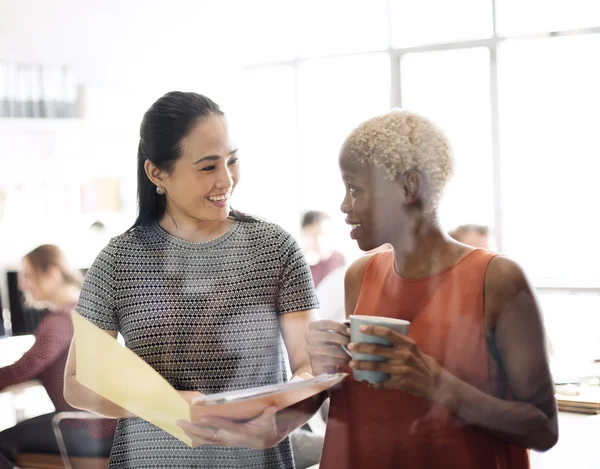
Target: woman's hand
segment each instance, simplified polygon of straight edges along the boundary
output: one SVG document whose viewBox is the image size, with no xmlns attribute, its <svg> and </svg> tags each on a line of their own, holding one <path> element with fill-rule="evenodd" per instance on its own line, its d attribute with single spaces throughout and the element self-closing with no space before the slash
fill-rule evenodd
<svg viewBox="0 0 600 469">
<path fill-rule="evenodd" d="M 305 336 L 306 344 L 306 351 L 309 356 L 313 373 L 316 376 L 323 373 L 335 373 L 338 365 L 347 364 L 350 359 L 340 345 L 347 345 L 350 341 L 347 325 L 329 320 L 312 321 L 309 326 L 309 330 Z"/>
<path fill-rule="evenodd" d="M 273 406 L 267 408 L 259 417 L 247 422 L 239 423 L 229 419 L 217 417 L 205 417 L 196 424 L 184 421 L 178 421 L 177 423 L 192 441 L 192 446 L 209 445 L 232 447 L 240 447 L 258 449 L 265 449 L 275 446 L 286 437 L 288 433 L 279 431 L 276 420 L 277 408 Z"/>
<path fill-rule="evenodd" d="M 190 404 L 192 404 L 192 400 L 197 397 L 201 397 L 205 395 L 205 394 L 195 391 L 183 391 L 181 390 L 177 392 Z"/>
<path fill-rule="evenodd" d="M 394 389 L 404 391 L 416 396 L 432 400 L 441 401 L 440 391 L 448 373 L 431 357 L 422 353 L 414 341 L 406 336 L 386 327 L 378 326 L 360 326 L 360 331 L 366 334 L 384 338 L 391 342 L 393 346 L 384 346 L 375 344 L 359 343 L 353 343 L 349 345 L 349 349 L 354 352 L 378 355 L 387 358 L 387 362 L 379 362 L 354 360 L 350 362 L 350 367 L 357 370 L 370 370 L 383 372 L 391 375 L 390 379 L 384 382 L 371 385 L 377 389 Z"/>
</svg>

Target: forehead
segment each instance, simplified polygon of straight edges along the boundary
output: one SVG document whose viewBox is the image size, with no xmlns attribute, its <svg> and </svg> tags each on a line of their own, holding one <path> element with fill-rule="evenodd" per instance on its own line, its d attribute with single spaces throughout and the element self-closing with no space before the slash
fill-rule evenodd
<svg viewBox="0 0 600 469">
<path fill-rule="evenodd" d="M 370 171 L 370 165 L 361 162 L 351 155 L 347 142 L 341 148 L 338 161 L 343 176 L 351 176 L 355 178 L 367 178 Z"/>
<path fill-rule="evenodd" d="M 182 147 L 182 156 L 192 158 L 200 156 L 228 154 L 231 146 L 226 120 L 223 116 L 217 114 L 213 114 L 197 122 L 187 136 L 183 138 L 181 145 Z"/>
<path fill-rule="evenodd" d="M 380 182 L 387 179 L 387 173 L 384 168 L 373 164 L 365 163 L 359 161 L 351 155 L 346 146 L 344 146 L 340 152 L 339 161 L 340 168 L 343 178 L 364 182 Z"/>
</svg>

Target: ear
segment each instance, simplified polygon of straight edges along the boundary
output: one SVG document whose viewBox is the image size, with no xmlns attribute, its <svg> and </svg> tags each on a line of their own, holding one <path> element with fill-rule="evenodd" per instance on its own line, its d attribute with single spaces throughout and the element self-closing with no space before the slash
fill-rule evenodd
<svg viewBox="0 0 600 469">
<path fill-rule="evenodd" d="M 402 182 L 403 197 L 406 204 L 415 204 L 422 200 L 424 181 L 421 173 L 416 170 L 409 170 L 401 176 Z"/>
<path fill-rule="evenodd" d="M 150 160 L 146 159 L 144 164 L 144 168 L 147 175 L 151 182 L 157 186 L 163 186 L 165 180 L 168 176 L 167 172 L 159 168 L 153 163 Z"/>
</svg>

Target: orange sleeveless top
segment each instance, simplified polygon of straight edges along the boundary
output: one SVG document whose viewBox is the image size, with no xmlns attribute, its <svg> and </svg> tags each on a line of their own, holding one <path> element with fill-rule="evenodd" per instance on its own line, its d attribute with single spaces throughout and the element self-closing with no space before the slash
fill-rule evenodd
<svg viewBox="0 0 600 469">
<path fill-rule="evenodd" d="M 332 392 L 321 469 L 367 469 L 371 468 L 434 469 L 440 468 L 481 469 L 529 469 L 528 450 L 502 441 L 479 427 L 468 425 L 441 405 L 398 390 L 374 390 L 365 383 L 356 382 L 350 375 Z M 479 249 L 467 253 L 452 266 L 433 276 L 412 280 L 402 278 L 395 272 L 393 250 L 376 254 L 369 260 L 364 272 L 355 314 L 392 317 L 412 321 L 409 334 L 423 353 L 433 357 L 445 369 L 462 380 L 485 392 L 493 394 L 490 383 L 498 382 L 498 389 L 502 388 L 502 378 L 495 361 L 489 353 L 484 331 L 483 317 L 484 301 L 483 297 L 484 279 L 488 264 L 496 254 Z"/>
</svg>

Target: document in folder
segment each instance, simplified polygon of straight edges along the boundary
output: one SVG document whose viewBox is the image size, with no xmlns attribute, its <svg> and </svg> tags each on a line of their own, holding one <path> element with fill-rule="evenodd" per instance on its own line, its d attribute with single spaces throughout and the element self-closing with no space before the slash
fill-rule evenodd
<svg viewBox="0 0 600 469">
<path fill-rule="evenodd" d="M 195 422 L 206 416 L 217 416 L 241 420 L 250 419 L 261 414 L 267 406 L 274 405 L 282 409 L 321 392 L 340 382 L 347 375 L 343 373 L 317 376 L 285 383 L 210 395 L 195 399 L 192 404 L 188 403 L 164 378 L 134 352 L 120 345 L 117 340 L 77 313 L 73 312 L 77 366 L 76 372 L 78 382 L 109 400 L 169 433 L 191 447 L 191 441 L 176 423 L 177 419 Z"/>
</svg>

